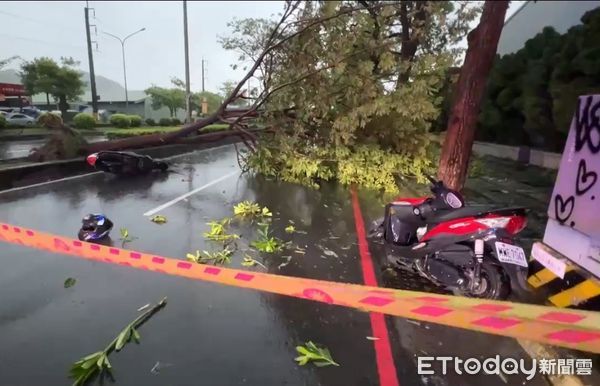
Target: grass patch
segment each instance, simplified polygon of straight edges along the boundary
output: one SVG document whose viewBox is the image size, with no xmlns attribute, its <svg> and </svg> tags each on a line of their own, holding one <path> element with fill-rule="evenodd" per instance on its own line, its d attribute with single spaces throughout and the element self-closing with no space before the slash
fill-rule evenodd
<svg viewBox="0 0 600 386">
<path fill-rule="evenodd" d="M 143 135 L 169 132 L 179 130 L 182 126 L 150 126 L 134 128 L 118 128 L 111 126 L 105 126 L 86 130 L 76 129 L 84 135 L 106 135 L 108 139 L 124 138 Z M 23 127 L 19 128 L 15 127 L 0 129 L 0 139 L 4 136 L 24 136 L 35 135 L 46 136 L 52 134 L 53 130 L 37 126 L 32 127 Z M 199 131 L 202 133 L 228 130 L 229 124 L 214 124 L 205 127 Z"/>
</svg>

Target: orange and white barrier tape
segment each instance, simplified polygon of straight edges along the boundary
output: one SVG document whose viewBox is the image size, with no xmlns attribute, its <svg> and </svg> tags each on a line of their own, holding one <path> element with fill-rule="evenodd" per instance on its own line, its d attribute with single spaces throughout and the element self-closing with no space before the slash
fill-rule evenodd
<svg viewBox="0 0 600 386">
<path fill-rule="evenodd" d="M 89 243 L 7 224 L 0 223 L 0 241 L 7 242 L 82 258 L 183 277 L 290 296 L 359 309 L 363 311 L 379 313 L 440 324 L 514 338 L 521 338 L 600 354 L 600 312 L 591 312 L 576 310 L 567 310 L 551 307 L 432 294 L 423 292 L 400 290 L 292 277 L 198 264 L 151 254 Z"/>
</svg>

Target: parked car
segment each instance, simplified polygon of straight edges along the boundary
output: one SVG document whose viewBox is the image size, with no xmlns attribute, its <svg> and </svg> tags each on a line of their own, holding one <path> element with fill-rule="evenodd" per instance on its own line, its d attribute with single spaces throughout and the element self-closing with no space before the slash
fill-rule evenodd
<svg viewBox="0 0 600 386">
<path fill-rule="evenodd" d="M 13 113 L 6 116 L 6 120 L 8 125 L 17 126 L 33 126 L 35 123 L 36 121 L 37 120 L 27 115 L 20 113 Z"/>
<path fill-rule="evenodd" d="M 9 114 L 18 112 L 18 108 L 6 107 L 0 107 L 0 112 L 3 112 L 5 114 Z"/>
<path fill-rule="evenodd" d="M 36 107 L 23 107 L 21 111 L 21 113 L 22 113 L 29 116 L 33 118 L 38 118 L 41 113 L 43 112 Z"/>
</svg>

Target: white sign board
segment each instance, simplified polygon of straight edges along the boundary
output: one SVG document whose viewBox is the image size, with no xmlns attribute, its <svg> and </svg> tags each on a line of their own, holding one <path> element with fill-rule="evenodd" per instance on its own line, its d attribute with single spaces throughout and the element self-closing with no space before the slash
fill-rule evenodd
<svg viewBox="0 0 600 386">
<path fill-rule="evenodd" d="M 544 239 L 544 243 L 562 253 L 572 260 L 577 261 L 580 265 L 592 267 L 594 274 L 600 277 L 600 261 L 595 261 L 598 257 L 597 247 L 600 243 L 600 183 L 599 179 L 600 167 L 600 95 L 579 96 L 578 104 L 571 125 L 551 199 L 548 211 L 549 221 Z M 574 243 L 575 239 L 582 242 Z"/>
</svg>

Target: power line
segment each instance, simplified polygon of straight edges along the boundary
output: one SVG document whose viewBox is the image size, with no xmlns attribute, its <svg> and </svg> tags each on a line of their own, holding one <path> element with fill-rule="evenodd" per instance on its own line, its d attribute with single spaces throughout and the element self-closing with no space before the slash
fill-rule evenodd
<svg viewBox="0 0 600 386">
<path fill-rule="evenodd" d="M 45 21 L 32 18 L 4 11 L 0 11 L 0 14 L 3 14 L 12 17 L 32 22 L 51 27 L 58 29 L 66 29 L 80 33 L 81 32 L 79 29 L 62 25 L 63 26 L 59 25 Z"/>
<path fill-rule="evenodd" d="M 22 40 L 29 41 L 46 44 L 51 45 L 68 47 L 82 49 L 86 49 L 86 47 L 77 45 L 65 44 L 47 41 L 36 39 L 24 37 L 22 37 L 6 34 L 0 33 L 0 36 L 3 36 L 12 39 Z"/>
</svg>

